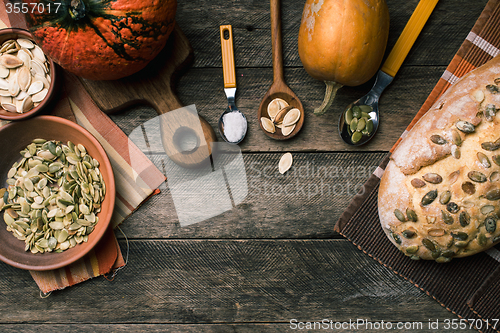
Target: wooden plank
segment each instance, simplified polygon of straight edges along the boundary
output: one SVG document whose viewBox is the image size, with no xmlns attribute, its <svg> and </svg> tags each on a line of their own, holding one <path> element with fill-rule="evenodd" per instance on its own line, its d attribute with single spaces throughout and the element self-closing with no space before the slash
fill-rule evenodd
<svg viewBox="0 0 500 333">
<path fill-rule="evenodd" d="M 32 333 L 35 329 L 37 333 L 51 333 L 56 330 L 63 331 L 69 331 L 73 333 L 100 332 L 155 332 L 178 333 L 191 332 L 222 333 L 281 332 L 295 330 L 302 332 L 316 332 L 320 330 L 331 331 L 342 333 L 352 333 L 354 329 L 358 332 L 374 330 L 381 333 L 402 332 L 406 328 L 406 332 L 436 332 L 436 328 L 429 329 L 430 321 L 404 322 L 386 322 L 376 321 L 363 323 L 351 322 L 323 322 L 321 320 L 316 322 L 304 322 L 277 324 L 262 323 L 250 324 L 140 324 L 48 324 L 15 324 L 1 325 L 2 332 L 7 333 Z M 467 323 L 466 328 L 459 331 L 466 333 L 476 333 L 477 331 L 469 328 Z M 447 330 L 443 321 L 438 327 L 443 331 Z M 448 318 L 448 326 L 449 328 L 452 318 Z M 372 328 L 375 327 L 380 327 L 381 324 L 383 328 Z"/>
<path fill-rule="evenodd" d="M 318 238 L 333 237 L 337 235 L 333 230 L 334 225 L 357 191 L 363 191 L 362 186 L 384 157 L 386 153 L 293 153 L 294 163 L 291 169 L 284 175 L 279 174 L 277 167 L 281 154 L 243 154 L 244 170 L 241 180 L 247 189 L 247 194 L 243 201 L 219 215 L 201 220 L 197 223 L 181 227 L 179 219 L 186 212 L 181 208 L 177 209 L 173 200 L 174 193 L 170 192 L 170 185 L 162 186 L 160 194 L 153 197 L 127 219 L 122 225 L 122 230 L 128 235 L 140 238 Z M 213 199 L 210 195 L 204 197 L 206 183 L 201 180 L 196 184 L 192 194 L 187 195 L 189 211 L 199 212 L 200 216 L 205 213 L 205 202 Z M 165 155 L 149 156 L 168 177 L 176 177 L 174 172 L 162 169 L 169 164 Z M 228 188 L 234 196 L 239 187 L 234 186 Z M 220 191 L 229 191 L 224 184 Z M 222 205 L 216 201 L 213 205 Z"/>
<path fill-rule="evenodd" d="M 195 67 L 221 67 L 220 42 L 218 35 L 219 25 L 229 24 L 233 25 L 236 62 L 236 67 L 272 67 L 269 1 L 201 0 L 179 2 L 176 18 L 195 50 Z M 405 65 L 447 65 L 460 46 L 488 1 L 486 0 L 469 1 L 465 0 L 458 0 L 453 2 L 445 1 L 439 2 L 405 61 Z M 301 0 L 282 0 L 282 16 L 284 59 L 285 66 L 302 67 L 297 49 L 298 33 L 305 1 Z M 390 31 L 386 54 L 390 51 L 420 0 L 410 0 L 402 2 L 397 0 L 387 0 L 390 17 Z"/>
<path fill-rule="evenodd" d="M 301 321 L 316 321 L 326 318 L 336 321 L 347 321 L 360 318 L 372 321 L 422 321 L 453 318 L 452 314 L 409 282 L 399 277 L 364 254 L 346 240 L 129 240 L 129 263 L 119 272 L 112 282 L 99 277 L 59 292 L 54 292 L 47 298 L 39 298 L 38 289 L 28 273 L 0 263 L 0 308 L 9 310 L 1 313 L 1 324 L 63 324 L 67 323 L 92 324 L 118 323 L 123 324 L 143 323 L 156 324 L 236 324 L 289 323 L 292 318 Z M 124 250 L 127 246 L 122 239 L 120 245 Z"/>
<path fill-rule="evenodd" d="M 268 138 L 260 130 L 256 113 L 260 102 L 272 82 L 270 29 L 268 4 L 264 2 L 256 3 L 233 2 L 218 6 L 211 1 L 206 7 L 208 12 L 198 10 L 200 3 L 185 2 L 179 5 L 178 22 L 193 45 L 195 56 L 195 66 L 186 72 L 177 83 L 176 92 L 184 105 L 195 104 L 200 114 L 216 129 L 219 117 L 227 104 L 223 90 L 218 28 L 219 23 L 228 23 L 227 9 L 231 7 L 231 16 L 236 22 L 232 23 L 235 31 L 235 52 L 238 88 L 236 101 L 238 106 L 246 115 L 249 121 L 249 131 L 241 147 L 246 152 L 264 151 L 301 150 L 330 151 L 389 150 L 404 130 L 423 103 L 463 41 L 482 10 L 486 1 L 481 2 L 439 3 L 400 71 L 390 86 L 385 91 L 380 101 L 381 123 L 377 137 L 366 146 L 353 148 L 340 140 L 336 128 L 340 114 L 349 103 L 364 95 L 373 86 L 373 80 L 359 87 L 344 87 L 339 91 L 336 101 L 326 115 L 319 117 L 312 115 L 312 110 L 322 102 L 325 84 L 310 77 L 302 67 L 296 48 L 296 39 L 303 4 L 301 0 L 283 2 L 283 38 L 286 81 L 302 102 L 306 112 L 306 124 L 297 138 L 282 143 Z M 418 1 L 414 0 L 403 3 L 387 1 L 391 14 L 391 31 L 388 50 L 392 47 Z M 119 114 L 114 120 L 124 125 L 125 133 L 139 125 L 136 119 Z M 458 11 L 456 5 L 463 9 Z"/>
</svg>

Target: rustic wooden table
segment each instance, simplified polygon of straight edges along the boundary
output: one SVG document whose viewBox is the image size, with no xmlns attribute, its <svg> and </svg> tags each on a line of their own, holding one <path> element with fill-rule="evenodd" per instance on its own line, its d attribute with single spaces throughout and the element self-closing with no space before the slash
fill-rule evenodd
<svg viewBox="0 0 500 333">
<path fill-rule="evenodd" d="M 223 90 L 219 28 L 223 24 L 233 25 L 237 83 L 236 103 L 250 121 L 247 137 L 241 145 L 248 184 L 248 195 L 242 203 L 218 216 L 184 227 L 180 226 L 170 191 L 166 186 L 122 224 L 121 228 L 128 239 L 128 245 L 120 231 L 116 232 L 123 253 L 128 255 L 128 263 L 112 281 L 99 277 L 43 298 L 28 272 L 0 263 L 0 330 L 4 332 L 33 331 L 102 331 L 147 330 L 172 332 L 195 331 L 221 332 L 286 331 L 300 328 L 308 322 L 327 320 L 338 323 L 361 320 L 377 323 L 418 323 L 401 330 L 381 325 L 377 332 L 429 331 L 428 322 L 450 320 L 458 318 L 409 282 L 396 275 L 360 251 L 351 243 L 333 231 L 335 223 L 354 195 L 395 142 L 421 106 L 481 13 L 488 0 L 460 0 L 439 2 L 396 77 L 380 99 L 381 125 L 375 139 L 365 146 L 354 148 L 341 142 L 336 127 L 340 113 L 347 104 L 365 94 L 373 84 L 373 80 L 359 87 L 343 87 L 331 109 L 324 116 L 314 116 L 311 111 L 320 104 L 324 93 L 324 84 L 311 78 L 303 69 L 297 50 L 297 38 L 304 0 L 282 0 L 282 19 L 285 80 L 303 103 L 307 117 L 301 133 L 294 139 L 282 142 L 271 140 L 260 131 L 256 114 L 260 102 L 272 82 L 272 67 L 269 5 L 268 1 L 180 0 L 177 13 L 178 24 L 190 41 L 194 50 L 195 62 L 176 82 L 176 93 L 184 105 L 195 104 L 200 114 L 216 129 L 219 115 L 228 105 Z M 391 19 L 388 50 L 392 47 L 419 0 L 387 0 Z M 135 107 L 110 117 L 128 134 L 141 123 L 156 115 L 149 107 Z M 280 156 L 287 151 L 293 152 L 294 166 L 303 171 L 290 177 L 277 177 L 276 168 Z M 343 324 L 342 332 L 363 331 L 365 327 L 354 328 Z M 284 194 L 282 188 L 291 183 L 294 190 Z M 329 170 L 328 174 L 315 172 L 321 168 Z"/>
</svg>

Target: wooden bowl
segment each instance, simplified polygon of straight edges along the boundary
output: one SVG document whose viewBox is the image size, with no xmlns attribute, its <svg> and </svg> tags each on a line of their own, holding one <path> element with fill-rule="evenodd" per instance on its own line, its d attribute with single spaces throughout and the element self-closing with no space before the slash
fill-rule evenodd
<svg viewBox="0 0 500 333">
<path fill-rule="evenodd" d="M 11 232 L 7 231 L 5 223 L 3 219 L 4 213 L 0 212 L 0 260 L 8 264 L 22 269 L 35 270 L 51 270 L 63 267 L 76 261 L 88 253 L 98 242 L 109 227 L 115 201 L 115 183 L 112 168 L 106 153 L 100 144 L 87 130 L 75 123 L 66 119 L 54 116 L 44 115 L 25 120 L 10 123 L 0 128 L 0 144 L 2 156 L 0 160 L 0 187 L 6 187 L 7 174 L 13 163 L 21 159 L 20 151 L 37 138 L 42 138 L 48 140 L 58 140 L 64 143 L 71 141 L 76 145 L 80 143 L 85 146 L 89 155 L 97 160 L 100 164 L 99 168 L 105 182 L 106 192 L 102 205 L 102 210 L 98 214 L 99 220 L 89 237 L 88 241 L 77 245 L 60 253 L 51 252 L 33 254 L 29 251 L 25 251 L 25 242 L 17 239 Z"/>
<path fill-rule="evenodd" d="M 22 113 L 10 112 L 0 107 L 0 119 L 13 121 L 30 118 L 37 114 L 41 113 L 50 103 L 58 87 L 59 79 L 55 63 L 51 59 L 47 57 L 47 59 L 50 69 L 51 82 L 46 97 L 37 106 L 26 112 Z M 0 46 L 6 41 L 10 39 L 25 38 L 30 40 L 36 44 L 31 33 L 26 30 L 13 28 L 0 29 Z"/>
</svg>

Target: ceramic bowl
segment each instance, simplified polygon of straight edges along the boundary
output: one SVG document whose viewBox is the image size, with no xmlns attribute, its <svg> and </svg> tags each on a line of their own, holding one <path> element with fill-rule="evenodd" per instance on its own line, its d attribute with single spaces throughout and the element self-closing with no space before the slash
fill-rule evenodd
<svg viewBox="0 0 500 333">
<path fill-rule="evenodd" d="M 105 198 L 102 203 L 102 211 L 97 214 L 99 220 L 89 237 L 88 241 L 77 245 L 60 253 L 53 252 L 39 253 L 34 254 L 29 251 L 25 251 L 25 242 L 16 238 L 11 232 L 7 231 L 3 210 L 0 214 L 0 260 L 10 265 L 23 269 L 43 271 L 60 268 L 72 263 L 86 255 L 99 241 L 109 226 L 115 202 L 115 183 L 112 168 L 106 153 L 100 144 L 87 130 L 75 123 L 63 118 L 47 115 L 42 115 L 30 119 L 10 123 L 0 128 L 0 149 L 2 158 L 0 160 L 0 187 L 7 187 L 7 175 L 9 170 L 15 162 L 21 159 L 20 151 L 24 149 L 33 139 L 40 138 L 48 140 L 56 140 L 66 143 L 70 141 L 76 145 L 80 143 L 84 145 L 89 155 L 97 160 L 100 164 L 99 168 L 104 180 L 106 188 Z"/>
<path fill-rule="evenodd" d="M 35 107 L 23 113 L 11 112 L 0 107 L 0 119 L 13 121 L 30 118 L 46 109 L 52 100 L 58 88 L 58 82 L 59 80 L 56 66 L 54 62 L 48 58 L 47 58 L 51 80 L 46 97 Z M 24 38 L 28 39 L 35 43 L 33 37 L 30 32 L 22 29 L 12 28 L 0 29 L 0 46 L 6 41 L 11 39 Z"/>
</svg>

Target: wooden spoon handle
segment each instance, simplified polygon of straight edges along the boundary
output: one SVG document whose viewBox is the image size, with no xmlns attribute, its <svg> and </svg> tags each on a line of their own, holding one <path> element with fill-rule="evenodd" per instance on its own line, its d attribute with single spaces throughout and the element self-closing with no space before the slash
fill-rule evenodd
<svg viewBox="0 0 500 333">
<path fill-rule="evenodd" d="M 224 88 L 236 88 L 235 63 L 234 58 L 232 29 L 231 25 L 220 25 L 220 31 L 221 45 L 223 68 Z M 229 36 L 226 40 L 225 36 L 226 31 Z"/>
<path fill-rule="evenodd" d="M 398 71 L 413 45 L 435 7 L 438 1 L 439 0 L 420 0 L 416 8 L 402 32 L 395 45 L 388 56 L 381 69 L 384 72 L 394 77 Z"/>
<path fill-rule="evenodd" d="M 270 0 L 271 24 L 272 49 L 273 63 L 273 78 L 275 82 L 280 81 L 284 81 L 283 67 L 282 46 L 282 39 L 280 7 L 280 0 Z"/>
</svg>

